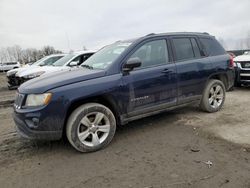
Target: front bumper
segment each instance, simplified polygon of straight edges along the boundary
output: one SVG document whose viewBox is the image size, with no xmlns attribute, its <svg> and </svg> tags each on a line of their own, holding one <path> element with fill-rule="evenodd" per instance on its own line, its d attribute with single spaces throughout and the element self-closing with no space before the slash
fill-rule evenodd
<svg viewBox="0 0 250 188">
<path fill-rule="evenodd" d="M 19 117 L 19 116 L 15 111 L 13 117 L 13 118 L 16 125 L 16 129 L 19 134 L 20 135 L 25 138 L 29 139 L 42 140 L 59 140 L 62 136 L 62 131 L 42 131 L 32 130 L 23 119 Z"/>
<path fill-rule="evenodd" d="M 58 103 L 54 103 L 52 100 L 50 105 L 33 108 L 25 108 L 21 107 L 24 105 L 27 95 L 18 93 L 15 100 L 13 118 L 17 128 L 17 130 L 20 134 L 22 136 L 26 138 L 32 139 L 51 140 L 57 140 L 61 138 L 62 136 L 64 121 L 64 119 L 58 116 L 58 113 L 61 114 L 61 110 L 54 110 L 58 108 Z M 64 108 L 59 108 L 62 109 Z"/>
<path fill-rule="evenodd" d="M 13 75 L 7 76 L 8 83 L 8 87 L 11 89 L 14 89 L 18 87 L 23 83 L 29 80 L 30 79 L 25 79 L 21 77 L 16 77 L 15 74 Z"/>
<path fill-rule="evenodd" d="M 240 63 L 237 63 L 236 74 L 236 78 L 235 82 L 238 84 L 250 85 L 250 68 L 242 68 L 242 67 Z"/>
</svg>

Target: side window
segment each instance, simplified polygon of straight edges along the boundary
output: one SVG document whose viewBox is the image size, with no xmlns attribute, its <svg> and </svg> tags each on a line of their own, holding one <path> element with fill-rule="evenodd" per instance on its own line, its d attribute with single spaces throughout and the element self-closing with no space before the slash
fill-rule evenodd
<svg viewBox="0 0 250 188">
<path fill-rule="evenodd" d="M 143 45 L 132 54 L 131 58 L 139 57 L 142 62 L 141 68 L 142 67 L 148 67 L 167 63 L 169 58 L 168 57 L 168 52 L 166 42 L 166 40 L 155 40 L 157 41 L 152 41 L 147 43 Z"/>
<path fill-rule="evenodd" d="M 200 49 L 199 48 L 197 42 L 195 38 L 191 38 L 191 41 L 193 49 L 195 56 L 196 57 L 201 57 Z"/>
<path fill-rule="evenodd" d="M 226 53 L 222 46 L 216 41 L 218 40 L 207 38 L 200 38 L 200 40 L 202 44 L 203 49 L 205 49 L 205 50 L 208 54 L 209 56 L 213 56 L 225 54 Z"/>
<path fill-rule="evenodd" d="M 71 61 L 72 62 L 77 62 L 77 64 L 79 64 L 81 56 L 78 56 Z"/>
<path fill-rule="evenodd" d="M 83 62 L 88 59 L 91 55 L 94 55 L 92 54 L 85 54 L 83 57 Z"/>
<path fill-rule="evenodd" d="M 174 46 L 176 55 L 176 60 L 178 61 L 182 60 L 186 60 L 191 59 L 195 57 L 193 49 L 191 42 L 192 41 L 188 38 L 174 38 L 173 41 Z"/>
</svg>

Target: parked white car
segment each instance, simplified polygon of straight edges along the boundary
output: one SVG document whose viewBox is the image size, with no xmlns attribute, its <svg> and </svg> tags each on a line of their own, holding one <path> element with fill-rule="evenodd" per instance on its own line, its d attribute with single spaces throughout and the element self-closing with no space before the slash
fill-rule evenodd
<svg viewBox="0 0 250 188">
<path fill-rule="evenodd" d="M 18 72 L 17 71 L 16 76 L 21 82 L 22 83 L 33 78 L 38 77 L 42 75 L 45 75 L 49 73 L 65 70 L 69 69 L 73 67 L 76 67 L 81 64 L 92 55 L 96 52 L 94 51 L 80 51 L 82 52 L 77 52 L 69 54 L 60 59 L 56 62 L 50 66 L 37 67 L 32 69 L 28 69 L 24 71 Z"/>
<path fill-rule="evenodd" d="M 22 66 L 20 64 L 19 62 L 7 62 L 5 63 L 1 63 L 0 66 L 0 71 L 8 71 L 14 69 L 16 69 Z"/>
<path fill-rule="evenodd" d="M 41 68 L 42 66 L 51 65 L 57 61 L 58 60 L 65 56 L 67 54 L 52 54 L 54 55 L 50 55 L 43 58 L 30 65 L 28 64 L 24 66 L 19 68 L 13 69 L 7 72 L 6 77 L 7 75 L 8 85 L 9 89 L 12 89 L 17 87 L 21 84 L 20 80 L 16 77 L 16 74 L 19 73 L 19 74 L 27 70 L 31 70 L 35 68 Z"/>
</svg>

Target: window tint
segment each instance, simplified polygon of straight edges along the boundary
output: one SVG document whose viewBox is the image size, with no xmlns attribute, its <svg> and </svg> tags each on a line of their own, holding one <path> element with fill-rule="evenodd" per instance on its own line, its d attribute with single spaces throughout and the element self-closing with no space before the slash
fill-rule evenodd
<svg viewBox="0 0 250 188">
<path fill-rule="evenodd" d="M 205 50 L 208 54 L 208 55 L 212 56 L 225 54 L 225 50 L 223 48 L 217 41 L 218 40 L 207 38 L 200 38 L 201 44 L 202 42 L 203 49 L 205 49 Z"/>
<path fill-rule="evenodd" d="M 195 57 L 194 54 L 191 42 L 189 38 L 175 38 L 174 40 L 173 38 L 173 42 L 175 49 L 177 62 L 179 60 L 182 60 L 191 59 Z"/>
<path fill-rule="evenodd" d="M 72 62 L 77 62 L 78 65 L 80 62 L 80 60 L 81 56 L 78 56 L 71 61 Z"/>
<path fill-rule="evenodd" d="M 61 58 L 63 56 L 58 56 L 56 57 L 51 57 L 47 59 L 44 61 L 43 62 L 41 65 L 51 65 Z"/>
<path fill-rule="evenodd" d="M 193 49 L 195 56 L 196 57 L 201 57 L 201 55 L 199 47 L 198 47 L 196 39 L 192 38 L 191 37 L 191 41 Z"/>
<path fill-rule="evenodd" d="M 77 65 L 80 65 L 92 55 L 92 53 L 90 54 L 86 54 L 80 55 L 80 56 L 75 58 L 73 61 L 77 62 Z"/>
<path fill-rule="evenodd" d="M 167 49 L 166 42 L 165 40 L 158 40 L 150 42 L 149 42 L 145 44 L 138 49 L 132 54 L 131 58 L 139 57 L 142 62 L 141 68 L 142 67 L 146 67 L 153 66 L 161 64 L 164 64 L 168 62 L 168 53 Z"/>
<path fill-rule="evenodd" d="M 88 59 L 92 54 L 93 56 L 92 52 L 91 54 L 85 54 L 83 57 L 83 62 Z"/>
</svg>

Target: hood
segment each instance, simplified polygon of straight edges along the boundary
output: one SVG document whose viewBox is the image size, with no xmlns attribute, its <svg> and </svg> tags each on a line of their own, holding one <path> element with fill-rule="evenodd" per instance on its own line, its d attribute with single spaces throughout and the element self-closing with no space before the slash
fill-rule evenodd
<svg viewBox="0 0 250 188">
<path fill-rule="evenodd" d="M 9 76 L 17 73 L 17 72 L 22 70 L 26 68 L 15 68 L 17 69 L 12 69 L 8 71 L 7 72 L 7 76 Z"/>
<path fill-rule="evenodd" d="M 34 66 L 27 66 L 19 68 L 18 69 L 17 74 L 16 72 L 16 76 L 18 76 L 24 72 L 34 69 L 40 66 L 32 65 Z M 14 70 L 15 70 L 15 69 L 14 68 Z"/>
<path fill-rule="evenodd" d="M 250 55 L 241 55 L 236 57 L 235 56 L 234 61 L 250 61 Z"/>
<path fill-rule="evenodd" d="M 60 87 L 61 86 L 70 84 L 87 80 L 101 77 L 105 75 L 105 71 L 103 70 L 91 70 L 83 68 L 79 68 L 77 69 L 73 69 L 55 72 L 54 74 L 48 74 L 28 81 L 21 85 L 18 89 L 20 93 L 43 93 L 54 88 Z"/>
<path fill-rule="evenodd" d="M 19 73 L 26 70 L 31 68 L 31 66 L 24 66 L 22 67 L 10 70 L 7 72 L 7 76 L 13 75 L 14 74 Z"/>
<path fill-rule="evenodd" d="M 52 70 L 56 69 L 56 67 L 48 66 L 41 66 L 43 67 L 39 66 L 31 66 L 27 68 L 26 68 L 21 71 L 19 71 L 16 75 L 16 76 L 21 77 L 28 76 L 26 75 L 34 74 L 38 72 L 43 72 L 45 73 L 52 69 L 54 69 Z"/>
</svg>

